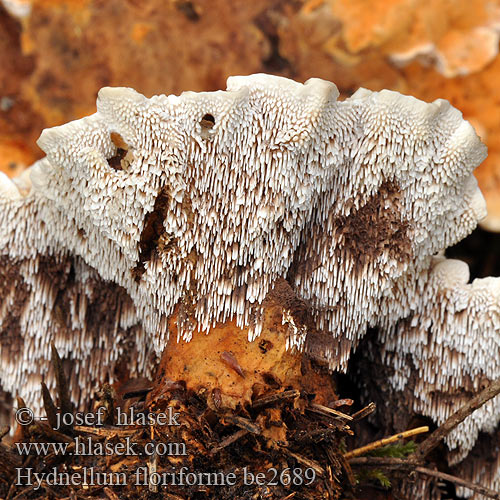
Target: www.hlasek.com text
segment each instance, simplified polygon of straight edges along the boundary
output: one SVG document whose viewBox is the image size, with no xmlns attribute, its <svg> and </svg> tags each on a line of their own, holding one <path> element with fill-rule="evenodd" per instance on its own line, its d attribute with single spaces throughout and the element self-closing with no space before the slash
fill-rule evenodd
<svg viewBox="0 0 500 500">
<path fill-rule="evenodd" d="M 74 442 L 70 443 L 38 442 L 19 442 L 15 443 L 16 448 L 19 455 L 47 455 L 51 454 L 60 455 L 87 456 L 93 455 L 100 456 L 108 456 L 112 455 L 123 456 L 187 456 L 187 450 L 185 443 L 179 442 L 154 442 L 152 441 L 142 444 L 132 441 L 130 437 L 125 437 L 121 442 L 113 442 L 109 441 L 103 442 L 97 441 L 93 441 L 91 437 L 86 437 L 76 436 Z"/>
</svg>

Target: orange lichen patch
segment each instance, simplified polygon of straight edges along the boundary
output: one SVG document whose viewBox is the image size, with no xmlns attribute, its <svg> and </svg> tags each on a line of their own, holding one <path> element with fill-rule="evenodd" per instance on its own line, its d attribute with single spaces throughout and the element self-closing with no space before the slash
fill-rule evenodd
<svg viewBox="0 0 500 500">
<path fill-rule="evenodd" d="M 16 174 L 20 165 L 35 157 L 37 148 L 35 142 L 44 124 L 33 114 L 28 102 L 22 99 L 21 92 L 22 83 L 32 71 L 34 66 L 33 58 L 23 56 L 20 43 L 20 36 L 22 29 L 21 24 L 4 9 L 0 2 L 0 140 L 0 156 L 1 170 L 6 172 L 10 175 Z"/>
<path fill-rule="evenodd" d="M 348 51 L 341 41 L 341 26 L 339 22 L 333 15 L 328 6 L 324 5 L 307 14 L 303 11 L 289 18 L 286 23 L 279 25 L 278 30 L 280 42 L 280 53 L 290 62 L 295 74 L 304 80 L 312 76 L 334 81 L 343 96 L 350 95 L 361 86 L 375 90 L 397 87 L 401 76 L 399 71 L 391 65 L 385 56 L 376 50 L 368 50 L 360 54 L 354 54 Z"/>
<path fill-rule="evenodd" d="M 329 0 L 325 2 L 330 8 L 332 17 L 342 23 L 341 37 L 335 41 L 331 41 L 329 45 L 344 46 L 349 53 L 355 54 L 374 49 L 400 63 L 407 63 L 416 57 L 423 56 L 426 61 L 431 61 L 441 73 L 448 77 L 475 72 L 483 68 L 494 59 L 498 51 L 500 12 L 500 3 L 483 0 L 470 1 L 462 0 L 450 4 L 449 0 L 438 0 L 426 3 L 416 2 L 409 0 L 385 0 L 370 2 L 363 0 Z M 301 14 L 310 15 L 318 6 L 318 1 L 306 2 Z"/>
<path fill-rule="evenodd" d="M 33 163 L 36 159 L 32 151 L 27 148 L 22 141 L 8 140 L 2 140 L 0 137 L 0 170 L 11 177 L 14 177 L 20 174 L 25 168 Z"/>
<path fill-rule="evenodd" d="M 76 13 L 88 6 L 90 0 L 30 0 L 30 3 L 34 6 L 44 8 L 61 8 L 61 7 L 69 9 L 72 13 Z"/>
<path fill-rule="evenodd" d="M 355 53 L 374 46 L 380 46 L 399 34 L 403 31 L 407 31 L 414 13 L 406 0 L 387 0 L 371 2 L 364 0 L 332 0 L 331 5 L 334 16 L 343 23 L 342 35 L 348 50 Z"/>
<path fill-rule="evenodd" d="M 50 21 L 54 18 L 64 16 L 68 18 L 68 24 L 74 24 L 74 32 L 70 35 L 74 38 L 79 39 L 83 38 L 84 30 L 88 31 L 91 14 L 88 5 L 90 0 L 31 0 L 32 11 L 28 19 L 24 20 L 23 25 L 25 29 L 22 34 L 21 40 L 24 54 L 29 55 L 39 53 L 38 39 L 30 34 L 29 26 L 35 16 L 46 15 L 45 20 L 49 19 Z M 61 37 L 61 35 L 54 37 L 54 42 L 57 46 L 52 49 L 61 49 L 60 43 L 55 39 Z"/>
<path fill-rule="evenodd" d="M 147 35 L 152 29 L 151 25 L 148 23 L 137 23 L 133 25 L 132 30 L 131 36 L 134 41 L 139 44 L 142 44 L 144 40 Z"/>
<path fill-rule="evenodd" d="M 476 72 L 483 68 L 494 59 L 498 52 L 499 35 L 496 31 L 481 27 L 469 31 L 466 35 L 463 31 L 453 30 L 445 34 L 437 46 L 439 56 L 438 69 L 446 76 L 463 75 Z"/>
</svg>

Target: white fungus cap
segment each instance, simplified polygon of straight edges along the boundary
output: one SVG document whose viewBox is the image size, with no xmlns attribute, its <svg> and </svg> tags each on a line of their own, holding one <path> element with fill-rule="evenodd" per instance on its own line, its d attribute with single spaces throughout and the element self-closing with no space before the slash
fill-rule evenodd
<svg viewBox="0 0 500 500">
<path fill-rule="evenodd" d="M 0 345 L 0 357 L 7 368 L 0 373 L 0 385 L 9 392 L 28 383 L 31 390 L 48 369 L 48 340 L 55 336 L 67 357 L 84 361 L 78 378 L 82 388 L 96 379 L 105 363 L 112 363 L 124 353 L 112 336 L 135 339 L 139 371 L 153 348 L 160 353 L 168 338 L 167 321 L 177 304 L 191 312 L 190 320 L 181 322 L 178 335 L 187 342 L 198 330 L 207 331 L 216 323 L 234 318 L 240 327 L 251 325 L 249 341 L 260 335 L 262 302 L 277 278 L 287 277 L 299 296 L 311 304 L 317 328 L 329 334 L 330 342 L 314 350 L 333 369 L 345 369 L 351 352 L 371 325 L 393 331 L 399 320 L 428 306 L 423 279 L 436 253 L 464 238 L 484 215 L 484 203 L 471 174 L 486 156 L 486 149 L 460 112 L 441 99 L 429 104 L 391 91 L 372 92 L 363 88 L 341 103 L 337 101 L 338 91 L 334 84 L 314 78 L 302 84 L 268 74 L 229 78 L 228 90 L 146 98 L 129 88 L 101 89 L 96 114 L 43 132 L 38 143 L 48 156 L 33 166 L 23 194 L 3 178 L 0 190 L 0 253 L 24 293 L 21 304 L 11 286 L 0 286 L 0 293 L 8 305 L 0 312 L 0 334 L 11 319 L 8 310 L 16 310 L 16 337 L 23 356 L 21 364 L 5 344 Z M 110 283 L 123 293 L 114 311 L 116 328 L 111 333 L 86 329 L 96 290 Z M 74 286 L 70 295 L 47 270 L 54 263 L 65 268 Z M 283 314 L 290 327 L 289 348 L 304 348 L 304 330 Z M 55 318 L 54 305 L 64 299 L 73 308 L 62 323 Z M 463 293 L 457 298 L 481 311 L 481 295 Z M 452 374 L 458 372 L 457 362 L 450 358 Z M 466 279 L 458 271 L 457 284 Z M 414 349 L 409 338 L 406 349 Z"/>
</svg>

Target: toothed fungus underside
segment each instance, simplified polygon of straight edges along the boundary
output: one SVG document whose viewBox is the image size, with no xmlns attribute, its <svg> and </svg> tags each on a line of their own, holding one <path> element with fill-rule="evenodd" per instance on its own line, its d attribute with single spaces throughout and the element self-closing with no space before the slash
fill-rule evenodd
<svg viewBox="0 0 500 500">
<path fill-rule="evenodd" d="M 342 370 L 368 327 L 378 327 L 387 334 L 387 361 L 396 364 L 401 374 L 394 381 L 395 388 L 403 389 L 407 369 L 400 357 L 404 351 L 416 356 L 423 389 L 415 397 L 415 408 L 440 421 L 446 416 L 442 400 L 431 400 L 425 389 L 431 383 L 447 394 L 466 382 L 472 392 L 485 380 L 499 376 L 498 280 L 453 284 L 440 270 L 451 264 L 435 264 L 434 255 L 468 235 L 485 214 L 485 204 L 472 172 L 486 156 L 486 149 L 459 111 L 443 100 L 427 103 L 389 91 L 373 92 L 363 89 L 339 103 L 336 85 L 314 78 L 303 84 L 267 74 L 228 78 L 227 91 L 146 97 L 128 88 L 104 88 L 99 92 L 96 114 L 43 132 L 38 142 L 47 155 L 16 181 L 1 177 L 0 250 L 5 278 L 1 287 L 0 329 L 1 385 L 4 391 L 31 394 L 30 404 L 38 404 L 40 377 L 47 378 L 50 338 L 65 358 L 77 360 L 72 382 L 74 402 L 88 395 L 91 387 L 124 356 L 133 361 L 132 371 L 146 373 L 154 350 L 159 355 L 168 339 L 168 318 L 178 306 L 178 340 L 186 341 L 232 319 L 253 340 L 261 333 L 263 301 L 277 279 L 286 277 L 299 297 L 310 304 L 319 336 L 306 343 L 306 330 L 283 314 L 290 327 L 289 348 L 307 349 L 312 356 L 327 361 L 331 369 Z M 498 422 L 485 410 L 467 424 L 475 432 L 494 427 Z M 473 439 L 456 432 L 448 443 L 466 453 Z M 416 340 L 412 318 L 421 323 L 417 336 L 431 328 L 428 350 Z M 440 373 L 433 373 L 436 358 L 442 361 Z"/>
<path fill-rule="evenodd" d="M 499 363 L 500 347 L 500 278 L 490 278 L 476 279 L 470 284 L 468 264 L 457 260 L 435 257 L 428 273 L 422 273 L 419 279 L 421 287 L 418 304 L 413 308 L 412 313 L 390 328 L 382 331 L 380 337 L 385 365 L 394 369 L 390 381 L 395 391 L 404 391 L 411 377 L 416 381 L 413 390 L 412 411 L 431 417 L 438 425 L 442 424 L 454 413 L 487 385 L 500 377 Z M 500 396 L 496 396 L 474 412 L 445 437 L 445 441 L 449 449 L 448 460 L 450 465 L 457 465 L 470 453 L 478 439 L 480 432 L 491 434 L 498 430 L 500 419 Z M 460 466 L 461 474 L 479 484 L 487 484 L 493 491 L 500 490 L 500 454 L 495 440 L 490 440 L 488 447 L 497 460 L 486 460 L 472 456 L 471 463 Z M 461 487 L 459 495 L 481 499 L 483 497 Z"/>
</svg>

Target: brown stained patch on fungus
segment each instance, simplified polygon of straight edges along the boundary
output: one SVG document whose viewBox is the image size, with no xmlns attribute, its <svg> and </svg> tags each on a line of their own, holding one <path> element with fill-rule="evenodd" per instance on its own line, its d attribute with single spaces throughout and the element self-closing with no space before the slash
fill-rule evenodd
<svg viewBox="0 0 500 500">
<path fill-rule="evenodd" d="M 111 140 L 116 147 L 118 149 L 120 149 L 126 151 L 130 148 L 129 147 L 127 143 L 126 143 L 121 135 L 115 132 L 111 132 L 110 137 Z"/>
<path fill-rule="evenodd" d="M 335 24 L 341 23 L 341 28 L 325 44 L 338 58 L 343 57 L 344 61 L 354 60 L 366 51 L 374 50 L 401 66 L 418 58 L 428 65 L 433 65 L 445 76 L 449 78 L 479 71 L 492 61 L 498 53 L 499 25 L 500 16 L 496 2 L 481 0 L 457 2 L 451 10 L 448 3 L 444 0 L 423 4 L 415 4 L 409 0 L 379 0 L 373 1 L 369 10 L 363 0 L 327 0 L 318 4 L 326 6 L 325 15 L 330 15 Z M 312 1 L 304 5 L 304 14 L 311 10 Z"/>
<path fill-rule="evenodd" d="M 311 309 L 309 305 L 294 292 L 287 280 L 281 278 L 276 280 L 273 287 L 268 294 L 263 303 L 264 306 L 269 305 L 278 305 L 283 308 L 284 311 L 288 311 L 292 318 L 297 324 L 306 326 L 309 332 L 314 329 L 314 324 L 311 317 Z M 265 349 L 273 347 L 268 342 L 262 339 L 258 341 L 262 344 L 262 349 Z"/>
<path fill-rule="evenodd" d="M 0 322 L 2 326 L 0 333 L 0 339 L 2 343 L 12 343 L 11 348 L 14 353 L 18 352 L 16 345 L 19 340 L 20 332 L 19 319 L 23 310 L 23 306 L 29 295 L 29 287 L 24 281 L 19 271 L 19 263 L 11 261 L 6 255 L 0 257 L 0 282 L 5 284 L 0 289 Z"/>
<path fill-rule="evenodd" d="M 351 255 L 357 265 L 362 267 L 366 262 L 385 253 L 392 259 L 403 262 L 411 259 L 411 226 L 409 222 L 402 220 L 401 199 L 401 191 L 394 182 L 386 182 L 380 186 L 379 190 L 361 207 L 349 215 L 340 217 L 336 223 L 337 232 L 342 239 L 343 245 Z"/>
</svg>

